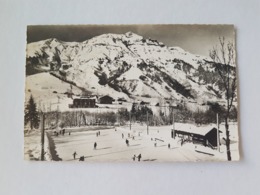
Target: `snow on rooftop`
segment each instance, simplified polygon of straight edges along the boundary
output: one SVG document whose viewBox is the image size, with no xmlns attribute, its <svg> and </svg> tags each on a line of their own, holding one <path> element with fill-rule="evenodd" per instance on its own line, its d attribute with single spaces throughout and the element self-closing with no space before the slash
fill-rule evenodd
<svg viewBox="0 0 260 195">
<path fill-rule="evenodd" d="M 184 132 L 196 134 L 203 135 L 203 136 L 205 135 L 214 128 L 216 128 L 216 125 L 215 124 L 207 125 L 203 125 L 199 126 L 194 124 L 190 124 L 186 123 L 188 124 L 180 123 L 175 123 L 175 130 L 183 131 Z"/>
</svg>

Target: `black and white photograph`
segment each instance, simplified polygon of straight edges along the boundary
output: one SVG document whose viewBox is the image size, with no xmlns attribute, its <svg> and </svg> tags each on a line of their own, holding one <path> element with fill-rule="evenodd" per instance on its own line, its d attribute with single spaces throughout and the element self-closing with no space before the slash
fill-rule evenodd
<svg viewBox="0 0 260 195">
<path fill-rule="evenodd" d="M 24 135 L 24 159 L 31 161 L 118 162 L 146 163 L 151 162 L 187 162 L 210 161 L 239 161 L 240 157 L 239 146 L 239 110 L 238 83 L 236 59 L 236 33 L 234 25 L 180 25 L 168 24 L 144 25 L 27 25 L 27 38 L 25 68 Z"/>
</svg>

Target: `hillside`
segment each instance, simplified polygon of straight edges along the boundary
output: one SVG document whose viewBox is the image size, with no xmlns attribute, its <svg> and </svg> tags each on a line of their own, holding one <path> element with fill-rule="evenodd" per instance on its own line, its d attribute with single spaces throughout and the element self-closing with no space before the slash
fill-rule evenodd
<svg viewBox="0 0 260 195">
<path fill-rule="evenodd" d="M 209 101 L 223 101 L 223 87 L 221 84 L 219 76 L 215 69 L 215 65 L 208 58 L 201 56 L 189 53 L 178 47 L 169 47 L 156 40 L 147 39 L 131 32 L 124 34 L 104 34 L 82 42 L 65 42 L 55 39 L 49 39 L 37 42 L 27 44 L 26 68 L 28 77 L 35 76 L 42 72 L 48 72 L 65 82 L 70 84 L 90 94 L 109 95 L 116 99 L 120 97 L 128 99 L 153 98 L 178 100 L 179 101 L 186 100 L 194 102 L 203 103 Z"/>
</svg>

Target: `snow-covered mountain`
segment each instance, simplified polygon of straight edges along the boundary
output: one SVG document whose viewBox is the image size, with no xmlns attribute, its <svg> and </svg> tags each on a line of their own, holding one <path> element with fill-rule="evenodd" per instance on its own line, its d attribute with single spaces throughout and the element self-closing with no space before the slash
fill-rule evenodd
<svg viewBox="0 0 260 195">
<path fill-rule="evenodd" d="M 223 98 L 223 88 L 219 82 L 220 78 L 215 70 L 214 64 L 209 62 L 211 60 L 205 57 L 189 53 L 178 47 L 169 47 L 156 40 L 147 39 L 131 32 L 123 34 L 104 34 L 90 39 L 83 42 L 65 42 L 55 39 L 49 39 L 37 42 L 27 44 L 27 58 L 26 65 L 27 75 L 36 74 L 40 72 L 46 71 L 50 73 L 63 81 L 73 84 L 88 93 L 96 94 L 109 95 L 115 98 L 122 97 L 127 99 L 142 98 L 166 98 L 176 100 L 188 99 L 195 102 L 218 101 Z"/>
</svg>

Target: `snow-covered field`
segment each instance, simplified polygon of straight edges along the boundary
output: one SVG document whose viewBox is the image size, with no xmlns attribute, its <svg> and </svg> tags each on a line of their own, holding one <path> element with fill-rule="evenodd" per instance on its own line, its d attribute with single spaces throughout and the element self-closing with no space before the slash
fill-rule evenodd
<svg viewBox="0 0 260 195">
<path fill-rule="evenodd" d="M 25 134 L 24 137 L 24 159 L 27 160 L 37 160 L 35 161 L 41 160 L 41 133 L 39 130 L 35 130 L 33 131 Z M 45 143 L 44 147 L 45 155 L 45 160 L 49 161 L 50 159 L 51 161 L 51 157 L 49 153 L 49 145 L 47 137 L 45 135 Z"/>
<path fill-rule="evenodd" d="M 171 126 L 149 127 L 148 134 L 147 133 L 147 127 L 144 125 L 136 124 L 131 126 L 131 131 L 129 126 L 113 128 L 104 128 L 100 129 L 97 127 L 90 129 L 86 127 L 67 129 L 65 135 L 51 136 L 55 144 L 55 149 L 59 158 L 60 158 L 64 161 L 79 161 L 79 157 L 84 156 L 86 162 L 107 162 L 111 161 L 118 162 L 122 162 L 133 161 L 132 156 L 141 154 L 141 161 L 171 162 L 176 161 L 226 161 L 226 150 L 225 145 L 221 145 L 220 151 L 210 149 L 210 148 L 190 143 L 180 144 L 180 141 L 177 137 L 175 140 L 171 138 Z M 231 139 L 231 150 L 232 160 L 239 160 L 237 125 L 235 124 L 230 125 Z M 219 129 L 224 133 L 224 127 L 222 124 Z M 72 158 L 75 151 L 77 154 L 76 159 Z M 220 136 L 221 140 L 225 136 L 221 132 Z M 129 139 L 129 146 L 126 145 L 126 139 Z M 97 142 L 97 148 L 94 150 L 94 143 Z M 98 131 L 100 131 L 100 136 L 96 136 Z M 170 148 L 168 148 L 168 144 L 170 144 Z M 204 153 L 196 152 L 200 151 Z"/>
</svg>

